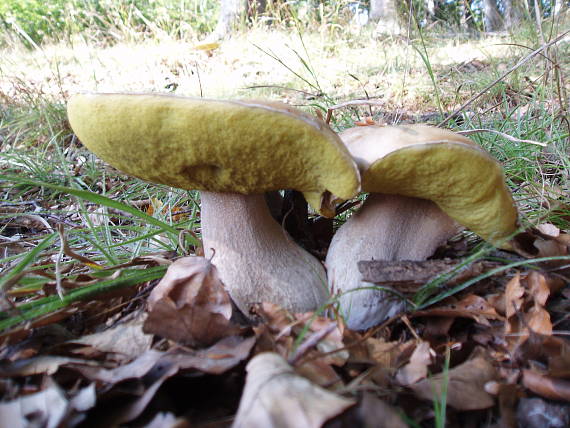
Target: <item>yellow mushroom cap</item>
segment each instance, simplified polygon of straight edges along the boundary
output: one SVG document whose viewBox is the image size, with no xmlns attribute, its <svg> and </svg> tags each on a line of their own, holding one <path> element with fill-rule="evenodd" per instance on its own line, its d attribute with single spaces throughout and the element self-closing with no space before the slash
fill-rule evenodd
<svg viewBox="0 0 570 428">
<path fill-rule="evenodd" d="M 329 192 L 339 199 L 349 199 L 360 191 L 360 179 L 358 169 L 338 136 L 322 121 L 281 103 L 253 101 L 218 101 L 162 95 L 130 94 L 80 94 L 72 97 L 68 104 L 68 115 L 71 126 L 81 142 L 102 159 L 121 171 L 148 181 L 188 189 L 248 194 L 283 189 L 294 189 L 304 192 L 308 202 L 319 212 L 331 215 L 331 198 Z"/>
<path fill-rule="evenodd" d="M 369 192 L 403 195 L 431 200 L 452 218 L 489 242 L 508 248 L 508 243 L 502 242 L 517 230 L 517 211 L 509 189 L 505 184 L 503 170 L 497 161 L 470 139 L 450 131 L 424 125 L 383 126 L 372 126 L 352 128 L 340 133 L 341 138 L 361 168 L 363 190 Z"/>
</svg>

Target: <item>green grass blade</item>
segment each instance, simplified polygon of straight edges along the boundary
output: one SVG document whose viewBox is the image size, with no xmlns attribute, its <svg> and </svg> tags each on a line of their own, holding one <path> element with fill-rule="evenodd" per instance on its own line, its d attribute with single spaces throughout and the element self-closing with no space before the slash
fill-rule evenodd
<svg viewBox="0 0 570 428">
<path fill-rule="evenodd" d="M 178 235 L 179 231 L 174 227 L 151 216 L 135 208 L 125 204 L 95 193 L 70 187 L 53 184 L 45 182 L 32 180 L 14 176 L 2 176 L 0 181 L 4 181 L 21 184 L 25 184 L 40 187 L 44 187 L 61 192 L 70 194 L 97 204 L 118 210 L 132 215 L 148 223 L 158 227 L 168 232 Z"/>
<path fill-rule="evenodd" d="M 56 295 L 47 297 L 18 306 L 19 314 L 12 316 L 5 312 L 0 312 L 0 332 L 13 327 L 19 323 L 31 320 L 52 313 L 76 302 L 88 300 L 104 293 L 131 286 L 135 286 L 142 283 L 161 278 L 165 272 L 168 266 L 159 266 L 146 269 L 135 269 L 125 272 L 118 278 L 102 281 L 96 284 L 76 289 L 69 292 L 61 299 Z"/>
<path fill-rule="evenodd" d="M 14 278 L 25 270 L 29 265 L 35 261 L 40 253 L 50 245 L 57 235 L 56 233 L 52 233 L 42 240 L 33 250 L 29 251 L 19 263 L 6 274 L 0 277 L 0 290 L 3 290 L 5 285 Z"/>
</svg>

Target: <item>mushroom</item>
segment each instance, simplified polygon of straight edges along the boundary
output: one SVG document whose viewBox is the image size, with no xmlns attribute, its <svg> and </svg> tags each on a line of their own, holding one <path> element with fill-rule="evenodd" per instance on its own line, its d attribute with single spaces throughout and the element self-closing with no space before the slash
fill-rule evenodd
<svg viewBox="0 0 570 428">
<path fill-rule="evenodd" d="M 360 181 L 357 167 L 337 135 L 322 121 L 280 103 L 252 101 L 219 101 L 160 95 L 128 94 L 81 94 L 71 98 L 68 104 L 69 121 L 78 138 L 99 157 L 123 172 L 148 181 L 185 189 L 201 190 L 201 226 L 205 255 L 212 258 L 228 291 L 240 309 L 247 315 L 252 303 L 268 301 L 294 311 L 315 310 L 328 299 L 325 271 L 320 261 L 297 245 L 271 216 L 263 197 L 264 192 L 282 189 L 295 189 L 303 192 L 309 204 L 322 214 L 334 215 L 334 201 L 352 198 L 359 190 Z"/>
<path fill-rule="evenodd" d="M 424 125 L 386 126 L 372 125 L 352 128 L 339 134 L 361 170 L 363 191 L 371 192 L 361 208 L 340 227 L 333 238 L 326 258 L 329 286 L 334 292 L 340 292 L 340 307 L 349 328 L 366 329 L 405 310 L 405 302 L 386 290 L 370 289 L 376 285 L 361 280 L 357 263 L 362 260 L 425 260 L 443 243 L 459 231 L 461 224 L 496 246 L 508 247 L 507 239 L 517 229 L 517 213 L 511 194 L 505 183 L 501 165 L 470 139 L 450 131 Z"/>
</svg>

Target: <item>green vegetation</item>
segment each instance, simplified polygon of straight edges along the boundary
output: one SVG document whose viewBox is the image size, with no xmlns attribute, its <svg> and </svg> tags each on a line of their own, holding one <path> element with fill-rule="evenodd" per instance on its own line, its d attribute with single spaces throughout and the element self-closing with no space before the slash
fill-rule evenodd
<svg viewBox="0 0 570 428">
<path fill-rule="evenodd" d="M 359 105 L 334 110 L 332 124 L 339 130 L 366 116 L 388 123 L 404 120 L 438 123 L 472 97 L 475 101 L 458 112 L 446 125 L 458 131 L 493 130 L 510 136 L 482 131 L 471 136 L 503 163 L 507 179 L 519 204 L 523 225 L 550 222 L 562 229 L 570 229 L 570 145 L 568 113 L 570 42 L 560 42 L 519 66 L 515 65 L 538 46 L 535 29 L 523 25 L 514 45 L 509 35 L 458 41 L 416 26 L 409 39 L 378 38 L 372 28 L 353 25 L 345 2 L 324 3 L 318 8 L 299 7 L 267 11 L 273 18 L 271 28 L 261 16 L 254 17 L 249 32 L 244 28 L 209 54 L 192 48 L 214 28 L 218 3 L 201 0 L 132 0 L 119 2 L 100 0 L 5 0 L 0 2 L 0 45 L 4 62 L 0 65 L 0 206 L 0 264 L 3 293 L 25 303 L 18 314 L 0 313 L 0 328 L 12 327 L 24 319 L 41 316 L 102 291 L 159 278 L 162 266 L 140 273 L 134 266 L 117 279 L 104 279 L 135 258 L 151 254 L 169 258 L 198 250 L 199 205 L 195 193 L 151 185 L 119 174 L 88 153 L 73 136 L 65 117 L 65 100 L 70 93 L 83 90 L 172 92 L 183 95 L 235 98 L 244 97 L 282 99 L 312 112 L 325 112 L 331 105 L 354 99 L 373 99 L 371 106 Z M 52 283 L 75 282 L 81 275 L 100 280 L 68 293 L 62 302 L 54 294 L 38 299 L 39 291 Z M 443 299 L 429 283 L 415 301 L 420 308 Z M 544 22 L 544 34 L 553 39 L 567 27 L 563 18 Z M 487 252 L 474 250 L 474 260 Z M 65 229 L 65 235 L 55 233 L 58 227 Z"/>
</svg>

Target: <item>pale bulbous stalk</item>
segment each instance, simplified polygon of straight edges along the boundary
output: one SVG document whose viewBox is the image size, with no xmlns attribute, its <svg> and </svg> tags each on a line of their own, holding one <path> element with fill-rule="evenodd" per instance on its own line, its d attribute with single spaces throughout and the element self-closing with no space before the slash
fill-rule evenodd
<svg viewBox="0 0 570 428">
<path fill-rule="evenodd" d="M 295 312 L 313 311 L 326 302 L 328 295 L 326 273 L 320 261 L 296 244 L 283 228 L 272 218 L 262 194 L 252 195 L 207 192 L 203 191 L 201 195 L 201 222 L 203 243 L 206 257 L 212 257 L 212 262 L 218 269 L 221 279 L 238 307 L 247 315 L 251 304 L 261 302 L 270 302 Z"/>
<path fill-rule="evenodd" d="M 357 212 L 350 217 L 337 231 L 330 245 L 326 260 L 329 287 L 334 294 L 340 294 L 340 304 L 341 312 L 349 328 L 359 330 L 370 328 L 405 310 L 405 303 L 391 292 L 378 290 L 366 290 L 350 291 L 363 287 L 373 287 L 378 285 L 361 280 L 361 275 L 358 269 L 358 262 L 365 260 L 384 260 L 389 261 L 408 260 L 417 261 L 424 260 L 433 254 L 437 247 L 458 232 L 459 226 L 432 201 L 395 195 L 376 194 L 372 193 Z"/>
</svg>

